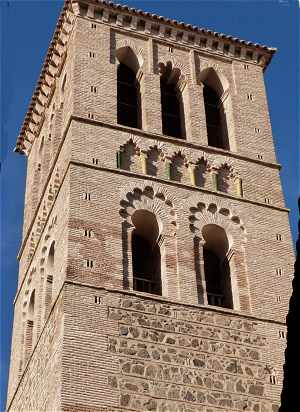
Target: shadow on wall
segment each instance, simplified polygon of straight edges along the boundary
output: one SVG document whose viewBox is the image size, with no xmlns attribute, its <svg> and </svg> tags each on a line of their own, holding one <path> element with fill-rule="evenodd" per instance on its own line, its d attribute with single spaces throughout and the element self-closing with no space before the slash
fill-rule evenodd
<svg viewBox="0 0 300 412">
<path fill-rule="evenodd" d="M 294 268 L 293 289 L 289 305 L 289 311 L 287 317 L 287 345 L 285 353 L 284 375 L 283 386 L 281 397 L 281 406 L 278 412 L 290 412 L 298 410 L 297 405 L 299 408 L 299 369 L 300 337 L 299 332 L 300 310 L 300 218 L 298 224 L 298 239 L 296 243 L 296 260 Z M 300 199 L 299 197 L 298 202 L 299 214 L 300 212 Z"/>
</svg>

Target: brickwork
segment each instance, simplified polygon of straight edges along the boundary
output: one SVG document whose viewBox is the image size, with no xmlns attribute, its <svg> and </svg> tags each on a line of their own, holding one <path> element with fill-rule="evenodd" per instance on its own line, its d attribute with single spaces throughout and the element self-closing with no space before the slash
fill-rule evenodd
<svg viewBox="0 0 300 412">
<path fill-rule="evenodd" d="M 7 411 L 128 411 L 276 412 L 279 408 L 286 329 L 285 321 L 290 293 L 294 258 L 289 226 L 274 149 L 263 76 L 263 72 L 272 57 L 273 49 L 203 31 L 100 1 L 91 1 L 84 3 L 66 1 L 42 72 L 41 79 L 17 142 L 17 150 L 28 155 L 23 237 L 19 254 L 20 268 L 18 288 L 16 296 Z M 162 296 L 134 291 L 132 241 L 136 215 L 144 210 L 153 213 L 158 221 Z M 204 258 L 208 226 L 224 232 L 228 241 L 227 259 L 230 270 L 232 310 L 209 304 Z M 135 71 L 141 94 L 141 130 L 117 124 L 117 67 L 128 60 L 128 49 L 134 57 Z M 181 98 L 181 115 L 184 120 L 184 140 L 162 135 L 160 77 L 166 70 L 170 70 Z M 230 150 L 209 146 L 203 86 L 214 87 L 220 97 Z"/>
</svg>

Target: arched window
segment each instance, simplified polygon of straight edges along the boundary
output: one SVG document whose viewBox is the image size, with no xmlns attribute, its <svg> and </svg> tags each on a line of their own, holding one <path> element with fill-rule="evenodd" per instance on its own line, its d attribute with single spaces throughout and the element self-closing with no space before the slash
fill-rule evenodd
<svg viewBox="0 0 300 412">
<path fill-rule="evenodd" d="M 208 145 L 211 146 L 224 149 L 229 150 L 227 131 L 227 127 L 225 117 L 223 110 L 222 103 L 219 97 L 215 91 L 211 88 L 209 86 L 205 85 L 203 90 L 205 109 L 208 141 Z"/>
<path fill-rule="evenodd" d="M 159 236 L 159 228 L 158 223 L 153 213 L 145 210 L 139 210 L 134 213 L 132 218 L 135 228 L 132 234 L 132 255 L 133 277 L 133 286 L 134 290 L 160 295 L 162 294 L 161 275 L 161 257 L 160 248 L 158 244 Z"/>
<path fill-rule="evenodd" d="M 223 76 L 216 73 L 214 69 L 208 68 L 201 73 L 201 80 L 204 86 L 203 89 L 203 95 L 205 110 L 207 131 L 208 143 L 209 146 L 230 150 L 228 132 L 228 128 L 226 114 L 230 112 L 230 97 L 228 93 L 229 87 L 228 81 Z M 226 105 L 226 111 L 224 105 Z"/>
<path fill-rule="evenodd" d="M 52 300 L 52 286 L 53 282 L 55 253 L 55 243 L 54 240 L 51 244 L 48 255 L 46 269 L 46 281 L 45 302 L 45 320 L 46 320 L 49 314 L 51 306 Z"/>
<path fill-rule="evenodd" d="M 204 227 L 202 232 L 205 242 L 203 249 L 204 269 L 208 304 L 211 305 L 229 308 L 233 309 L 233 303 L 231 282 L 230 267 L 227 256 L 229 248 L 229 242 L 224 229 L 219 226 L 213 224 L 209 224 Z"/>
<path fill-rule="evenodd" d="M 182 94 L 180 92 L 178 88 L 178 84 L 179 78 L 180 73 L 176 70 L 172 70 L 172 66 L 169 62 L 163 69 L 160 81 L 161 97 L 162 121 L 162 130 L 163 134 L 175 137 L 184 139 L 185 137 L 184 111 Z"/>
<path fill-rule="evenodd" d="M 117 57 L 120 62 L 117 69 L 117 123 L 123 125 L 136 128 L 142 128 L 141 109 L 141 99 L 140 84 L 137 78 L 138 70 L 139 72 L 139 63 L 133 51 L 128 46 L 117 50 Z"/>
</svg>

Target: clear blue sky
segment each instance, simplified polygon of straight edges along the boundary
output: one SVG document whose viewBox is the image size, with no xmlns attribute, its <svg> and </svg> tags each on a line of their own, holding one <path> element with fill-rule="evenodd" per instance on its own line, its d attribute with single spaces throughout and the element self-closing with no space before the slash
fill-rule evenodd
<svg viewBox="0 0 300 412">
<path fill-rule="evenodd" d="M 22 227 L 24 188 L 26 172 L 25 168 L 26 162 L 24 157 L 13 153 L 14 144 L 30 100 L 55 24 L 62 2 L 58 1 L 1 1 L 0 5 L 1 67 L 1 141 L 2 145 L 1 226 L 1 361 L 0 383 L 1 395 L 0 412 L 4 409 L 6 393 L 13 311 L 13 300 L 17 286 L 18 266 L 16 257 L 20 243 Z M 283 167 L 281 175 L 287 207 L 292 209 L 290 216 L 294 240 L 296 236 L 296 201 L 299 191 L 299 132 L 297 123 L 299 86 L 298 82 L 299 36 L 298 30 L 299 18 L 298 2 L 282 0 L 254 1 L 189 1 L 185 0 L 171 1 L 138 1 L 129 0 L 119 2 L 189 23 L 271 46 L 279 48 L 265 76 L 277 156 Z"/>
</svg>

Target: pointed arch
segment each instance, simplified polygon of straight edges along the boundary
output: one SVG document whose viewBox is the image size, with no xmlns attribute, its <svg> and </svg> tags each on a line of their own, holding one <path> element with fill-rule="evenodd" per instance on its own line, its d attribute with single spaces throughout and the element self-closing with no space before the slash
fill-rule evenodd
<svg viewBox="0 0 300 412">
<path fill-rule="evenodd" d="M 142 76 L 141 67 L 143 63 L 141 54 L 138 58 L 129 45 L 116 50 L 116 57 L 119 63 L 117 69 L 117 123 L 127 126 L 142 129 L 142 120 L 140 80 Z"/>
</svg>

